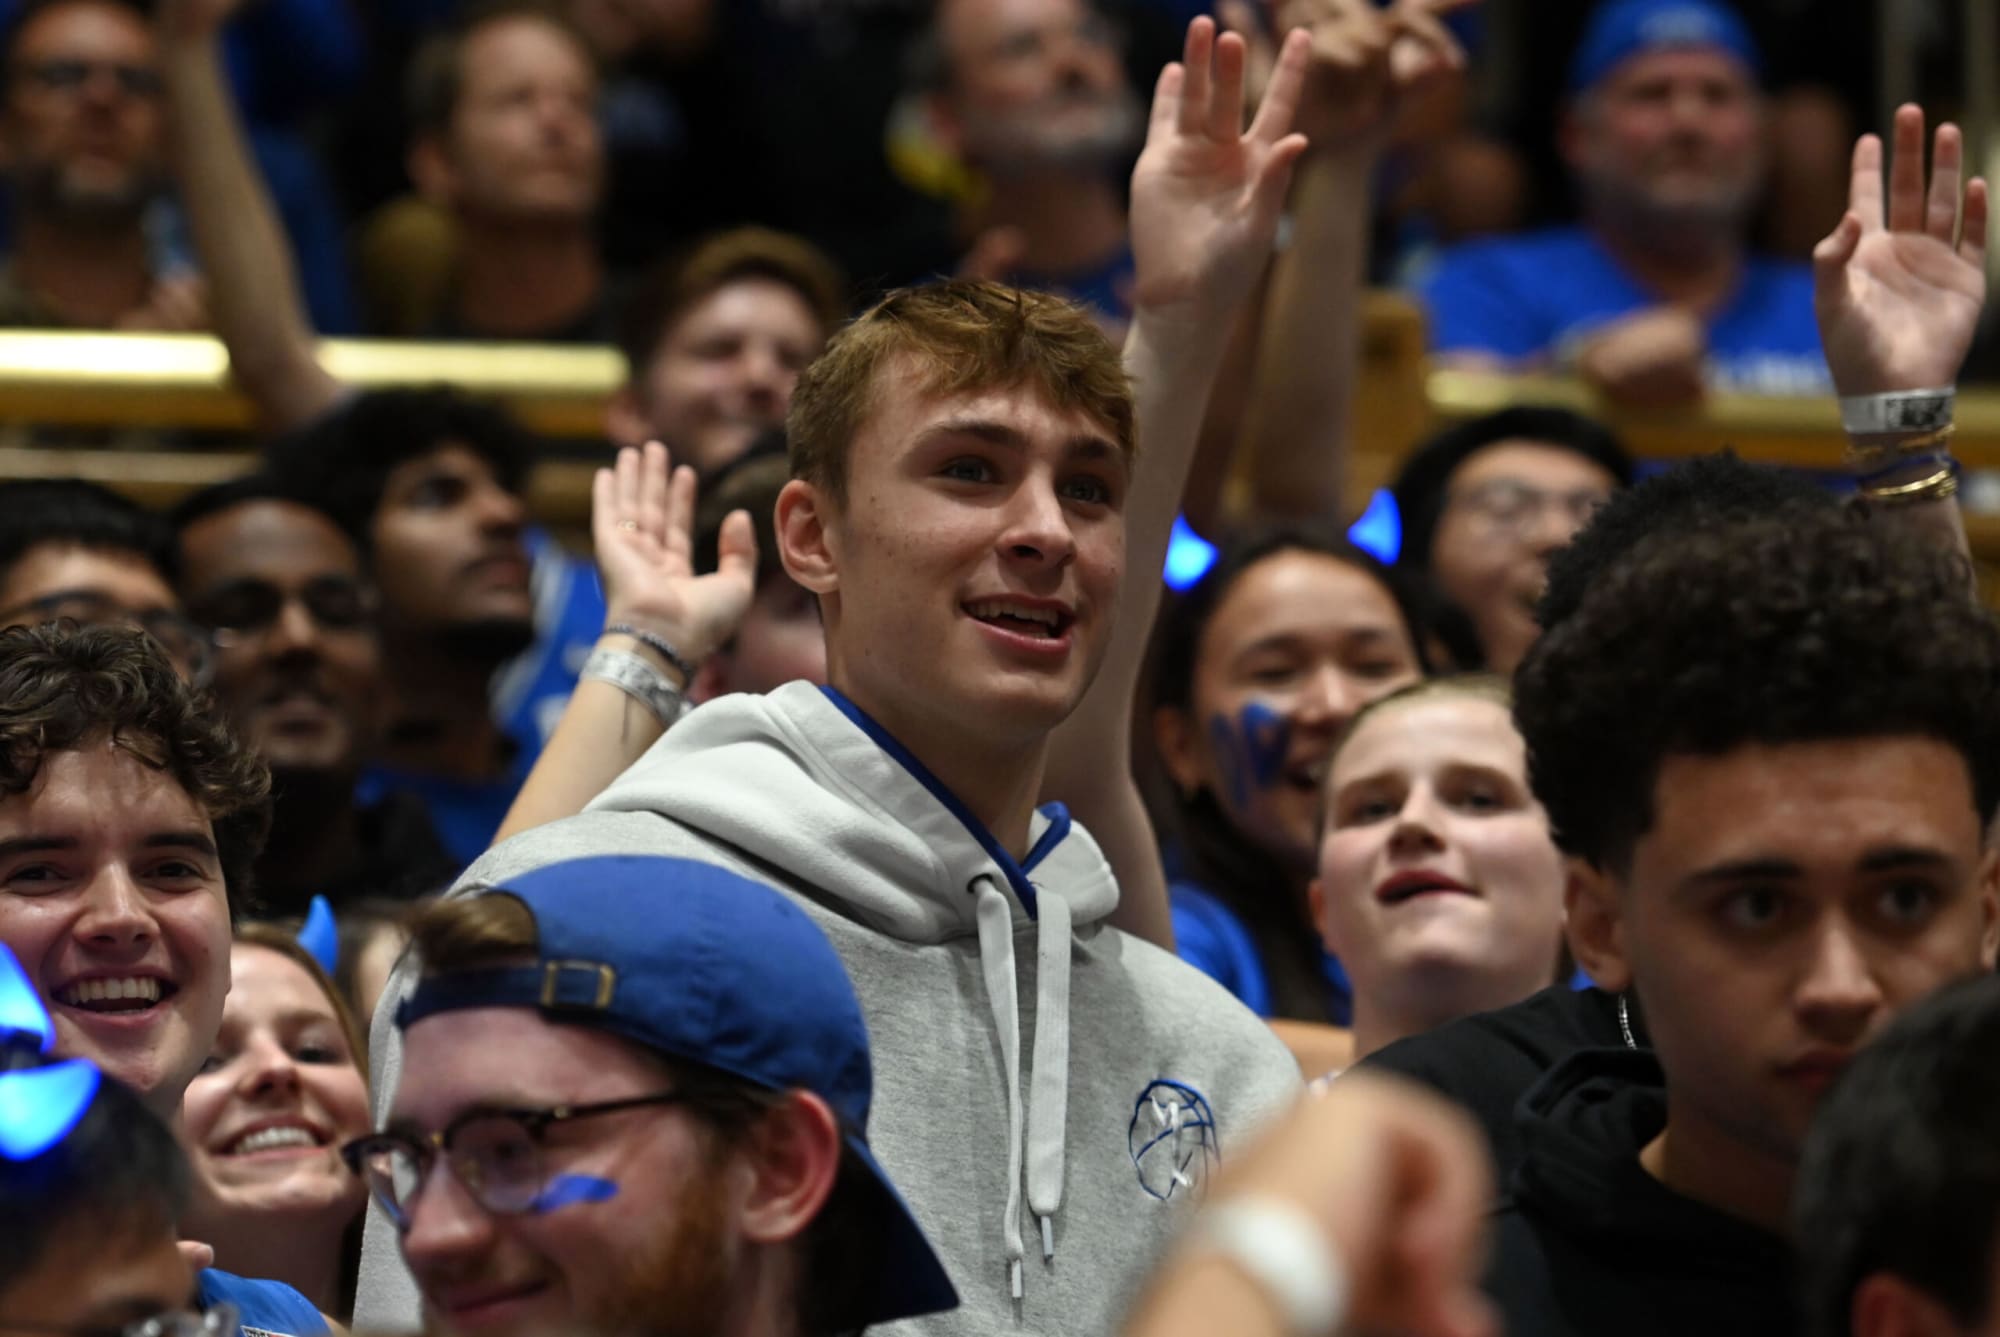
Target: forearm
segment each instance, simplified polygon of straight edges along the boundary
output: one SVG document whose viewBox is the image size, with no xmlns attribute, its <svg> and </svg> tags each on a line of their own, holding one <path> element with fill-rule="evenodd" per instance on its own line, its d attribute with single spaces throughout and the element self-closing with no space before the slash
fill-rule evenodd
<svg viewBox="0 0 2000 1337">
<path fill-rule="evenodd" d="M 326 411 L 339 398 L 340 386 L 319 366 L 290 251 L 272 203 L 254 166 L 225 81 L 217 43 L 209 37 L 168 36 L 162 41 L 163 70 L 171 98 L 170 141 L 174 166 L 208 289 L 215 329 L 227 348 L 237 385 L 251 398 L 268 429 L 283 430 L 302 425 Z"/>
<path fill-rule="evenodd" d="M 1276 517 L 1326 516 L 1341 513 L 1352 397 L 1358 369 L 1374 152 L 1357 147 L 1310 155 L 1301 162 L 1292 193 L 1292 244 L 1277 259 L 1266 305 L 1253 386 L 1241 441 L 1252 462 L 1252 498 L 1257 514 Z"/>
<path fill-rule="evenodd" d="M 662 737 L 667 728 L 647 707 L 613 683 L 592 679 L 579 681 L 554 730 L 496 834 L 494 844 L 528 829 L 576 814 Z M 596 643 L 599 648 L 642 654 L 640 643 L 625 635 L 605 635 Z"/>
</svg>

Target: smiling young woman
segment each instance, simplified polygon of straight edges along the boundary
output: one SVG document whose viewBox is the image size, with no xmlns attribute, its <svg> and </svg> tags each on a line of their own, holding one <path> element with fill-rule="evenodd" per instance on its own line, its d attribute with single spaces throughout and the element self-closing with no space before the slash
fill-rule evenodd
<svg viewBox="0 0 2000 1337">
<path fill-rule="evenodd" d="M 345 1315 L 351 1298 L 365 1188 L 340 1162 L 339 1147 L 370 1130 L 364 1040 L 345 1001 L 311 957 L 285 930 L 270 925 L 244 924 L 238 930 L 231 954 L 232 984 L 215 1047 L 186 1092 L 182 1125 L 194 1171 L 195 1194 L 183 1226 L 186 1236 L 212 1245 L 220 1266 L 240 1273 L 283 1280 L 307 1296 L 324 1314 Z"/>
</svg>

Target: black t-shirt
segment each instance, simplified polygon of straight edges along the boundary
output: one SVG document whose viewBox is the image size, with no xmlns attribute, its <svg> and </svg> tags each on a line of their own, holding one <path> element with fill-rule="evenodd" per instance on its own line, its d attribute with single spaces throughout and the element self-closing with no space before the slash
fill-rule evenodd
<svg viewBox="0 0 2000 1337">
<path fill-rule="evenodd" d="M 1579 1050 L 1623 1046 L 1625 1041 L 1618 1017 L 1620 996 L 1593 988 L 1578 990 L 1564 982 L 1506 1008 L 1462 1018 L 1431 1031 L 1396 1042 L 1367 1057 L 1361 1066 L 1397 1073 L 1432 1088 L 1467 1110 L 1488 1136 L 1496 1168 L 1496 1181 L 1504 1186 L 1521 1156 L 1516 1117 L 1521 1098 L 1553 1067 Z M 1640 1047 L 1649 1043 L 1635 1003 L 1628 1010 L 1634 1040 Z"/>
</svg>

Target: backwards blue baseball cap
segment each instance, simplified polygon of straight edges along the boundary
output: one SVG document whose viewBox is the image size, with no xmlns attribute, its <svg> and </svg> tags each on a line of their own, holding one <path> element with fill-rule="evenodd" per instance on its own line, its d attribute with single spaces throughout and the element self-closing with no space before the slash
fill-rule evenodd
<svg viewBox="0 0 2000 1337">
<path fill-rule="evenodd" d="M 869 1224 L 874 1276 L 853 1288 L 853 1312 L 827 1316 L 844 1330 L 955 1308 L 960 1300 L 938 1257 L 865 1139 L 872 1094 L 872 1071 L 866 1026 L 845 968 L 821 930 L 791 901 L 767 886 L 701 861 L 653 856 L 602 856 L 554 864 L 523 874 L 485 892 L 518 899 L 535 920 L 539 954 L 535 964 L 424 976 L 395 1019 L 404 1029 L 435 1013 L 469 1008 L 530 1006 L 553 1022 L 596 1027 L 669 1057 L 695 1063 L 773 1091 L 804 1089 L 824 1099 L 838 1117 L 855 1174 L 843 1173 L 837 1193 L 854 1194 L 857 1217 Z"/>
<path fill-rule="evenodd" d="M 1668 48 L 1710 47 L 1722 50 L 1743 64 L 1755 78 L 1761 78 L 1762 60 L 1754 39 L 1739 13 L 1722 0 L 1608 0 L 1594 12 L 1571 62 L 1568 91 L 1573 96 L 1590 88 L 1631 57 Z"/>
</svg>

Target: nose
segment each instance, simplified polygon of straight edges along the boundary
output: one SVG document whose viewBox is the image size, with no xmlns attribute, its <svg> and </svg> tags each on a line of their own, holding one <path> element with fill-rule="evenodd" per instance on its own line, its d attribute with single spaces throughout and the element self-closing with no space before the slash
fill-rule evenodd
<svg viewBox="0 0 2000 1337">
<path fill-rule="evenodd" d="M 1412 787 L 1405 799 L 1390 835 L 1389 847 L 1390 853 L 1402 859 L 1436 853 L 1445 847 L 1439 832 L 1435 796 L 1427 785 L 1419 784 Z"/>
<path fill-rule="evenodd" d="M 270 1036 L 260 1036 L 247 1047 L 245 1069 L 237 1088 L 239 1094 L 249 1097 L 295 1094 L 299 1089 L 299 1075 L 295 1060 L 285 1047 Z"/>
<path fill-rule="evenodd" d="M 157 923 L 144 895 L 123 863 L 114 863 L 102 869 L 92 881 L 83 900 L 84 908 L 74 927 L 74 935 L 99 948 L 127 949 L 146 945 L 157 932 Z"/>
<path fill-rule="evenodd" d="M 516 534 L 525 526 L 526 514 L 525 506 L 520 497 L 495 483 L 488 482 L 482 486 L 477 495 L 477 516 L 481 530 L 489 534 Z"/>
<path fill-rule="evenodd" d="M 1885 999 L 1867 956 L 1847 923 L 1837 921 L 1825 926 L 1812 945 L 1812 955 L 1795 994 L 1794 1007 L 1807 1032 L 1831 1043 L 1846 1045 L 1860 1043 Z"/>
<path fill-rule="evenodd" d="M 1001 540 L 1002 554 L 1014 561 L 1058 570 L 1073 558 L 1076 550 L 1076 539 L 1052 479 L 1036 471 L 1026 477 L 1009 502 L 1006 525 Z"/>
<path fill-rule="evenodd" d="M 451 1167 L 449 1157 L 439 1156 L 413 1197 L 406 1203 L 407 1225 L 400 1242 L 403 1256 L 421 1283 L 428 1276 L 450 1276 L 459 1268 L 482 1257 L 492 1246 L 493 1218 L 473 1197 Z"/>
<path fill-rule="evenodd" d="M 750 341 L 745 346 L 739 365 L 746 397 L 752 404 L 773 411 L 781 409 L 788 398 L 791 384 L 796 378 L 775 350 L 756 341 Z"/>
<path fill-rule="evenodd" d="M 300 598 L 287 597 L 282 604 L 267 636 L 267 646 L 273 655 L 292 655 L 314 652 L 317 648 L 320 630 L 317 623 Z"/>
<path fill-rule="evenodd" d="M 1365 701 L 1365 694 L 1355 679 L 1338 665 L 1329 663 L 1322 666 L 1308 682 L 1299 700 L 1295 718 L 1299 724 L 1335 728 L 1344 725 Z"/>
</svg>

